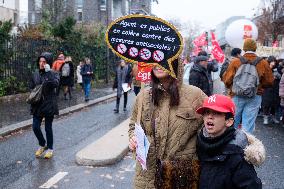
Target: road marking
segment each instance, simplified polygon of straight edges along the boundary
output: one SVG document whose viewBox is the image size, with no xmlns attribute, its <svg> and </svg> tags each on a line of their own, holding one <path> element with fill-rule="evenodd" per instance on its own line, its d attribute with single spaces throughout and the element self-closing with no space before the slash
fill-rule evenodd
<svg viewBox="0 0 284 189">
<path fill-rule="evenodd" d="M 50 188 L 58 182 L 68 174 L 68 172 L 58 172 L 57 174 L 52 177 L 45 183 L 38 188 Z"/>
</svg>

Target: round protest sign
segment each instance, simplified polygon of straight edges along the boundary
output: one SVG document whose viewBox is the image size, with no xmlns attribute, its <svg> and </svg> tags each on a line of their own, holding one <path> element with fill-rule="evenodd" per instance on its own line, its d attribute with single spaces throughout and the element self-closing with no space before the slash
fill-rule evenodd
<svg viewBox="0 0 284 189">
<path fill-rule="evenodd" d="M 129 15 L 120 18 L 112 22 L 109 26 L 106 33 L 106 41 L 108 45 L 113 51 L 116 54 L 125 60 L 134 63 L 143 62 L 147 64 L 157 65 L 170 74 L 174 77 L 176 77 L 171 64 L 173 60 L 177 59 L 182 51 L 183 43 L 182 37 L 175 27 L 166 21 L 156 17 L 143 15 Z"/>
</svg>

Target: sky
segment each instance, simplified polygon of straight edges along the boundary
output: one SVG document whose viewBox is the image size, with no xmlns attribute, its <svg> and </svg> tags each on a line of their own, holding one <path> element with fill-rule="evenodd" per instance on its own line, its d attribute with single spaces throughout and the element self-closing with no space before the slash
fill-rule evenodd
<svg viewBox="0 0 284 189">
<path fill-rule="evenodd" d="M 152 12 L 157 16 L 164 19 L 178 18 L 183 22 L 187 22 L 189 21 L 198 23 L 207 29 L 213 29 L 219 24 L 224 21 L 228 18 L 232 16 L 243 16 L 250 17 L 254 14 L 254 10 L 259 6 L 260 0 L 158 0 L 159 3 L 153 3 L 152 8 Z"/>
</svg>

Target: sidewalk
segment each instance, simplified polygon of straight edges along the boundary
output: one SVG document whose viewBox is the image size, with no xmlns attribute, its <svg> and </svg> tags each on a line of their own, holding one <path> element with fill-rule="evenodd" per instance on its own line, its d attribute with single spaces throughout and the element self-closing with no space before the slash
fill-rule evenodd
<svg viewBox="0 0 284 189">
<path fill-rule="evenodd" d="M 0 128 L 13 124 L 20 122 L 25 121 L 32 118 L 30 114 L 30 105 L 25 102 L 26 96 L 27 95 L 22 95 L 22 97 L 16 98 L 12 100 L 6 101 L 1 101 L 0 104 Z M 72 99 L 70 100 L 64 100 L 63 94 L 62 90 L 58 99 L 59 110 L 60 108 L 60 110 L 83 103 L 84 103 L 84 94 L 80 89 L 76 89 L 74 88 L 72 92 Z M 90 96 L 90 100 L 96 99 L 113 93 L 112 88 L 108 86 L 102 86 L 104 87 L 96 88 L 92 88 L 92 90 Z"/>
</svg>

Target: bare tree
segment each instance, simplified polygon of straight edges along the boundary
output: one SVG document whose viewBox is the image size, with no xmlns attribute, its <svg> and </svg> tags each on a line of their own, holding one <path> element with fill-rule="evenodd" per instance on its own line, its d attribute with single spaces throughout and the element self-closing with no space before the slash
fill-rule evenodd
<svg viewBox="0 0 284 189">
<path fill-rule="evenodd" d="M 283 0 L 268 0 L 270 1 L 266 1 L 270 4 L 270 6 L 262 8 L 262 14 L 256 18 L 255 19 L 257 27 L 259 32 L 258 39 L 261 43 L 266 44 L 273 42 L 278 39 L 279 35 L 284 33 L 284 24 L 283 22 L 281 23 L 279 18 L 283 15 L 284 7 L 283 8 L 284 5 Z"/>
</svg>

